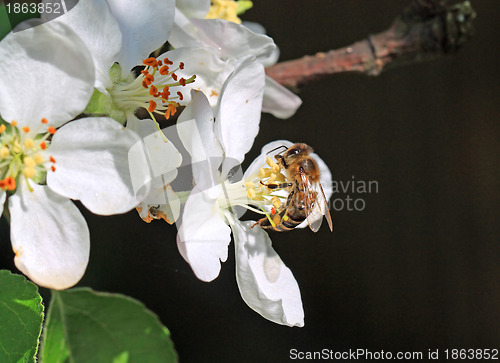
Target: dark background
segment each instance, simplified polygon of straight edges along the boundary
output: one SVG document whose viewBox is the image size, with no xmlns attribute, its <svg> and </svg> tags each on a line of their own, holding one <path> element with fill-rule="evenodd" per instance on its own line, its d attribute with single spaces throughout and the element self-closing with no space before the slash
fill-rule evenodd
<svg viewBox="0 0 500 363">
<path fill-rule="evenodd" d="M 500 246 L 499 241 L 500 163 L 499 86 L 498 15 L 500 2 L 493 1 L 472 1 L 477 14 L 475 35 L 457 55 L 429 62 L 392 69 L 375 78 L 354 74 L 342 74 L 310 83 L 299 91 L 304 103 L 295 116 L 287 121 L 263 115 L 260 133 L 245 165 L 256 156 L 263 145 L 278 138 L 305 142 L 313 146 L 331 168 L 335 180 L 378 181 L 378 193 L 349 195 L 367 202 L 364 211 L 332 211 L 336 231 L 323 228 L 316 234 L 308 230 L 272 234 L 273 246 L 294 274 L 300 286 L 305 313 L 305 328 L 289 328 L 271 323 L 247 307 L 241 298 L 236 284 L 233 244 L 219 276 L 212 284 L 199 281 L 179 254 L 175 243 L 176 229 L 159 221 L 146 225 L 134 211 L 122 216 L 98 217 L 84 211 L 92 236 L 91 258 L 86 275 L 78 285 L 133 296 L 146 304 L 171 331 L 181 362 L 279 362 L 288 360 L 290 348 L 305 351 L 328 349 L 340 351 L 359 348 L 374 351 L 423 351 L 439 348 L 500 348 Z M 290 1 L 256 1 L 244 19 L 262 23 L 281 49 L 281 61 L 345 46 L 385 29 L 408 2 L 392 0 Z M 2 222 L 1 267 L 15 270 L 5 222 Z M 347 198 L 342 192 L 333 198 Z"/>
</svg>

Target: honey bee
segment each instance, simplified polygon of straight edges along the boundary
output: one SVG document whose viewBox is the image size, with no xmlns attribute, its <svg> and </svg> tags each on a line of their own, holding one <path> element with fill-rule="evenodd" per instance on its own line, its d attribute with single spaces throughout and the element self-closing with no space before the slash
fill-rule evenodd
<svg viewBox="0 0 500 363">
<path fill-rule="evenodd" d="M 316 162 L 310 155 L 313 151 L 311 147 L 303 143 L 296 143 L 290 147 L 282 154 L 276 154 L 275 157 L 277 163 L 284 172 L 287 182 L 283 183 L 273 183 L 267 184 L 261 183 L 272 189 L 284 189 L 289 191 L 286 203 L 283 207 L 266 217 L 261 219 L 254 224 L 266 229 L 271 229 L 277 231 L 289 231 L 296 227 L 306 219 L 310 228 L 313 232 L 317 232 L 322 224 L 323 217 L 324 215 L 332 232 L 333 230 L 333 225 L 326 199 L 320 181 L 320 173 L 319 168 Z"/>
</svg>

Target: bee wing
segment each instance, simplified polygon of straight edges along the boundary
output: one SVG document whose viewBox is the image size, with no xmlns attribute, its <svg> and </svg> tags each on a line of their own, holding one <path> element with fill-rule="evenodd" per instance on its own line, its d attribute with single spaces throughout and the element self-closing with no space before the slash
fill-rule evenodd
<svg viewBox="0 0 500 363">
<path fill-rule="evenodd" d="M 328 205 L 327 200 L 324 194 L 323 189 L 320 183 L 318 181 L 317 185 L 318 189 L 319 189 L 317 198 L 317 202 L 318 206 L 322 209 L 322 213 L 325 217 L 328 223 L 330 230 L 333 231 L 333 224 Z"/>
<path fill-rule="evenodd" d="M 315 183 L 311 183 L 305 174 L 301 174 L 301 178 L 305 196 L 305 203 L 307 219 L 310 229 L 314 232 L 318 232 L 323 220 L 323 216 L 326 217 L 330 230 L 333 231 L 333 225 L 326 198 L 321 185 L 319 182 Z"/>
</svg>

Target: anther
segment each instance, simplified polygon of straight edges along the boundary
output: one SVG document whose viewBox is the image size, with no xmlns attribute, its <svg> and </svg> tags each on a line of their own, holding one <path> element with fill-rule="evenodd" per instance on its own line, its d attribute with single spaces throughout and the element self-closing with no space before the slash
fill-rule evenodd
<svg viewBox="0 0 500 363">
<path fill-rule="evenodd" d="M 52 163 L 56 163 L 56 160 L 52 157 L 54 156 L 50 156 L 49 159 Z"/>
<path fill-rule="evenodd" d="M 143 65 L 144 64 L 148 66 L 156 67 L 157 66 L 157 62 L 156 58 L 152 57 L 146 59 L 143 61 Z"/>
<path fill-rule="evenodd" d="M 26 139 L 24 142 L 24 147 L 27 149 L 32 149 L 35 145 L 34 141 L 32 140 L 34 139 Z"/>
<path fill-rule="evenodd" d="M 46 118 L 42 118 L 41 123 L 44 124 L 48 124 L 48 120 Z"/>
<path fill-rule="evenodd" d="M 48 132 L 53 135 L 54 134 L 56 133 L 56 129 L 54 127 L 50 126 L 48 129 Z"/>
<path fill-rule="evenodd" d="M 165 117 L 168 119 L 177 112 L 177 107 L 171 103 L 170 103 L 167 108 L 166 112 L 165 113 Z"/>
<path fill-rule="evenodd" d="M 165 65 L 161 67 L 159 71 L 160 74 L 163 75 L 167 75 L 169 72 L 169 67 L 166 65 Z"/>
<path fill-rule="evenodd" d="M 4 132 L 6 129 L 6 128 L 5 124 L 1 124 L 0 127 L 0 134 Z"/>
<path fill-rule="evenodd" d="M 152 100 L 150 100 L 149 103 L 148 111 L 151 112 L 153 112 L 156 108 L 156 102 Z"/>
<path fill-rule="evenodd" d="M 9 149 L 8 148 L 4 146 L 5 147 L 0 148 L 0 157 L 2 158 L 6 158 L 10 153 Z"/>
<path fill-rule="evenodd" d="M 28 126 L 24 126 L 23 128 L 22 126 L 22 130 L 26 133 L 27 133 L 31 130 L 30 129 Z"/>
</svg>

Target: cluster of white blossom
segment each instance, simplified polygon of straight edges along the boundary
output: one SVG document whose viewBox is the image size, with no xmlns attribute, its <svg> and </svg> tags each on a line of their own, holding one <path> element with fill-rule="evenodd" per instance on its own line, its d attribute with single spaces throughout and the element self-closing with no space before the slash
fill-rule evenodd
<svg viewBox="0 0 500 363">
<path fill-rule="evenodd" d="M 71 200 L 78 200 L 93 213 L 103 215 L 123 213 L 136 207 L 144 221 L 161 218 L 178 226 L 177 248 L 199 279 L 207 282 L 216 279 L 227 256 L 232 233 L 235 241 L 236 279 L 243 299 L 252 309 L 275 323 L 302 327 L 304 315 L 298 283 L 273 248 L 268 234 L 252 221 L 240 221 L 242 207 L 266 214 L 278 198 L 259 182 L 274 179 L 281 171 L 268 157 L 269 152 L 279 146 L 290 147 L 290 141 L 276 141 L 264 146 L 261 154 L 238 181 L 235 174 L 258 133 L 261 111 L 282 118 L 290 117 L 302 103 L 298 97 L 265 75 L 264 67 L 277 62 L 278 52 L 273 40 L 254 24 L 242 24 L 236 14 L 250 2 L 223 0 L 149 0 L 140 2 L 129 0 L 80 0 L 64 15 L 51 19 L 42 17 L 41 24 L 10 33 L 0 41 L 0 102 L 0 202 L 5 214 L 10 218 L 11 240 L 17 267 L 39 285 L 56 289 L 70 288 L 83 277 L 89 259 L 90 239 L 86 222 Z M 173 187 L 180 165 L 191 165 L 192 173 L 182 191 Z M 331 194 L 331 175 L 324 162 L 314 154 L 321 171 L 321 182 L 328 199 Z M 174 145 L 167 129 L 161 131 L 159 119 L 177 118 L 173 127 L 182 145 Z M 138 109 L 148 110 L 149 118 L 138 119 Z M 170 50 L 157 55 L 167 42 Z"/>
</svg>

